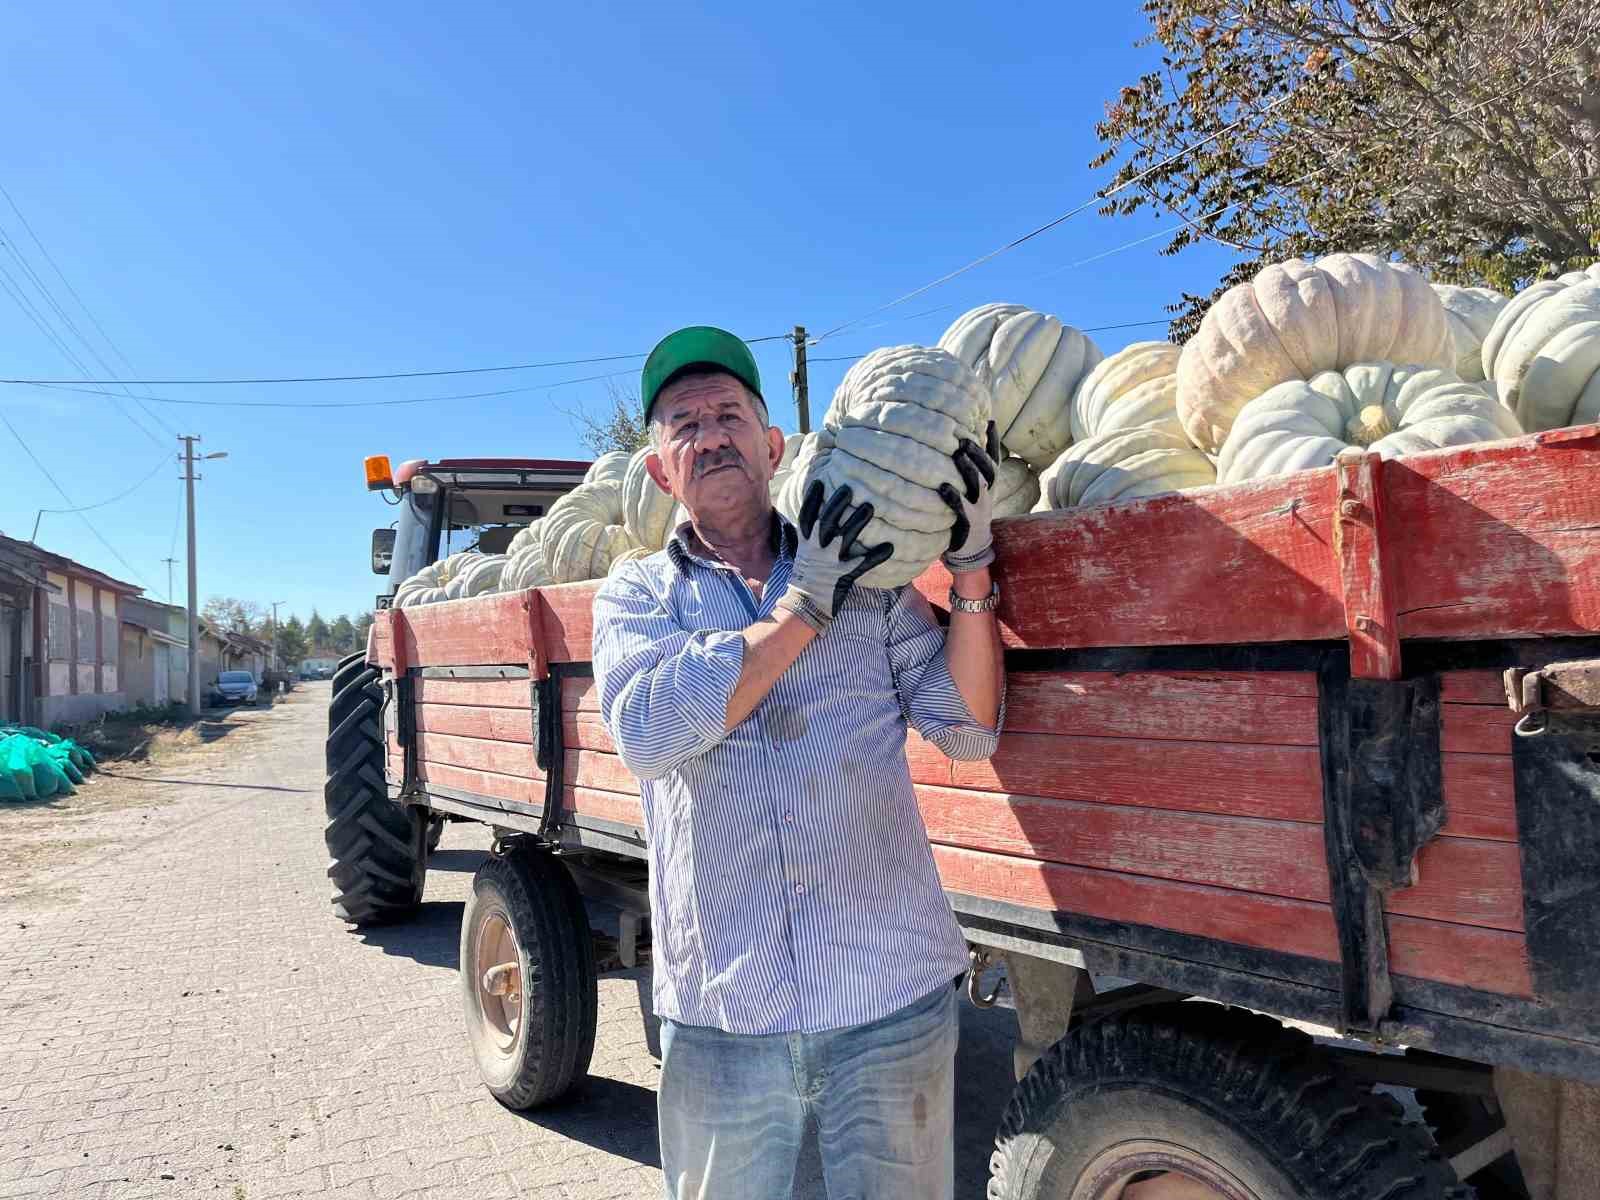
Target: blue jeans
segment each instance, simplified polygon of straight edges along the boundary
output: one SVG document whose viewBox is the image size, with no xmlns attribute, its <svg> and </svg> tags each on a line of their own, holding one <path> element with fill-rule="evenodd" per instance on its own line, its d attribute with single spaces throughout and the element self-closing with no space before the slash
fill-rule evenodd
<svg viewBox="0 0 1600 1200">
<path fill-rule="evenodd" d="M 953 1077 L 958 1028 L 955 985 L 946 985 L 891 1015 L 868 1024 L 811 1034 L 740 1035 L 662 1020 L 659 1134 L 667 1200 L 773 1200 L 789 1196 L 807 1120 L 815 1119 L 826 1188 L 829 1200 L 949 1200 L 953 1190 Z"/>
</svg>

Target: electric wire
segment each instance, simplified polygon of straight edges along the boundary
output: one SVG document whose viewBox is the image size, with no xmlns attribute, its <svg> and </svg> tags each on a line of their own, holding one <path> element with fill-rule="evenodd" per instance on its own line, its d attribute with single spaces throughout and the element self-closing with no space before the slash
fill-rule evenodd
<svg viewBox="0 0 1600 1200">
<path fill-rule="evenodd" d="M 1295 94 L 1290 91 L 1258 112 L 1247 114 L 1201 139 L 1181 149 L 1110 189 L 1098 193 L 1051 220 L 943 275 L 863 314 L 832 327 L 815 339 L 819 343 L 850 327 L 917 297 L 1057 227 L 1065 222 L 1192 153 L 1248 121 L 1264 116 L 1292 98 Z"/>
<path fill-rule="evenodd" d="M 0 193 L 52 271 L 109 348 L 129 373 L 136 373 L 130 361 L 65 275 L 7 189 L 0 183 Z M 79 339 L 91 352 L 104 369 L 112 375 L 117 374 L 92 348 L 87 338 L 81 333 L 30 267 L 27 272 L 34 277 L 36 284 L 62 315 Z M 176 430 L 166 424 L 154 413 L 145 408 L 134 398 L 141 410 L 171 435 L 177 436 Z"/>
<path fill-rule="evenodd" d="M 1 409 L 0 421 L 12 435 L 27 456 L 61 496 L 70 506 L 76 503 L 45 466 Z M 75 509 L 73 511 L 105 549 L 129 572 L 132 577 L 146 587 L 147 583 L 135 568 L 111 545 L 82 511 Z"/>
<path fill-rule="evenodd" d="M 55 386 L 74 384 L 153 386 L 228 386 L 360 382 L 512 372 L 563 366 L 587 365 L 647 358 L 649 351 L 493 366 L 366 374 L 240 378 L 103 379 L 46 379 L 0 378 L 0 383 L 16 385 Z M 780 340 L 792 340 L 792 334 L 785 334 L 742 339 L 748 345 Z"/>
<path fill-rule="evenodd" d="M 1197 227 L 1197 223 L 1214 219 L 1242 206 L 1247 201 L 1239 200 L 1191 218 L 1186 218 L 1154 232 L 1074 261 L 1053 267 L 1025 282 L 1035 282 L 1058 275 L 1065 271 L 1076 269 L 1174 234 L 1186 227 Z M 1557 68 L 1529 82 L 1519 82 L 1504 90 L 1456 111 L 1446 114 L 1444 121 L 1455 121 L 1491 104 L 1562 73 L 1564 68 Z M 1285 183 L 1271 185 L 1280 189 L 1298 186 L 1342 165 L 1348 168 L 1380 147 L 1374 146 L 1358 152 L 1348 164 L 1328 163 Z M 965 302 L 957 301 L 863 326 L 861 332 L 937 314 L 964 306 Z M 1170 320 L 1132 323 L 1127 325 L 1086 328 L 1081 332 L 1092 332 L 1098 329 L 1126 328 L 1144 324 L 1169 324 Z M 901 298 L 907 299 L 962 273 L 968 268 L 963 269 Z M 857 322 L 853 321 L 821 335 L 807 343 L 814 346 L 840 329 Z M 892 307 L 901 301 L 895 301 L 855 320 L 860 320 Z M 995 255 L 991 254 L 984 259 L 975 261 L 970 267 Z M 1169 158 L 1155 167 L 1160 167 L 1173 160 Z M 1107 198 L 1121 188 L 1106 192 Z M 1136 182 L 1137 176 L 1122 186 Z M 813 359 L 809 361 L 833 361 L 822 359 Z M 1210 236 L 1201 228 L 1201 235 Z"/>
<path fill-rule="evenodd" d="M 115 503 L 138 490 L 151 480 L 157 473 L 168 465 L 168 459 L 164 454 L 152 470 L 137 482 L 123 491 L 105 500 L 89 505 L 73 508 L 61 509 L 41 508 L 40 513 L 63 514 L 79 513 L 97 509 Z"/>
</svg>

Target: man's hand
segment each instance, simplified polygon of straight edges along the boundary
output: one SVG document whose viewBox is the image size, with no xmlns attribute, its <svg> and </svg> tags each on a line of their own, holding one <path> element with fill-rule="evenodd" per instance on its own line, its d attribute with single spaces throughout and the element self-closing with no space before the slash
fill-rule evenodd
<svg viewBox="0 0 1600 1200">
<path fill-rule="evenodd" d="M 993 505 L 992 491 L 1000 449 L 995 423 L 990 421 L 986 433 L 987 450 L 968 439 L 962 438 L 951 458 L 965 485 L 964 494 L 947 482 L 939 486 L 939 495 L 956 514 L 949 549 L 943 556 L 944 563 L 952 573 L 970 572 L 984 567 L 994 561 L 991 526 Z"/>
<path fill-rule="evenodd" d="M 777 605 L 793 612 L 819 633 L 829 625 L 859 577 L 891 557 L 895 548 L 886 541 L 868 549 L 856 545 L 857 537 L 875 513 L 870 502 L 851 506 L 852 490 L 842 485 L 827 497 L 822 481 L 815 480 L 809 485 L 799 514 L 798 527 L 801 538 L 786 593 Z"/>
</svg>

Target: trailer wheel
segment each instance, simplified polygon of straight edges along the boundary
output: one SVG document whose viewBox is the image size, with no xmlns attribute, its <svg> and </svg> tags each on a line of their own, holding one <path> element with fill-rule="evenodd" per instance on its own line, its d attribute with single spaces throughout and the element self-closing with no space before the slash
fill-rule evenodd
<svg viewBox="0 0 1600 1200">
<path fill-rule="evenodd" d="M 488 859 L 475 874 L 461 925 L 460 976 L 468 1036 L 482 1079 L 496 1099 L 513 1110 L 529 1109 L 558 1099 L 587 1073 L 595 1041 L 598 1003 L 593 941 L 581 898 L 566 868 L 546 850 L 520 848 Z"/>
<path fill-rule="evenodd" d="M 1390 1101 L 1344 1081 L 1315 1051 L 1311 1039 L 1268 1018 L 1211 1004 L 1189 1003 L 1149 1007 L 1081 1027 L 1053 1046 L 1019 1083 L 1002 1121 L 991 1161 L 989 1200 L 1132 1200 L 1160 1196 L 1230 1200 L 1368 1200 L 1379 1196 L 1420 1200 L 1469 1200 L 1472 1192 L 1461 1185 L 1422 1129 L 1401 1124 Z"/>
<path fill-rule="evenodd" d="M 412 915 L 420 904 L 425 876 L 425 822 L 418 810 L 397 805 L 388 797 L 385 776 L 385 752 L 379 719 L 384 697 L 379 682 L 380 672 L 353 657 L 343 661 L 335 675 L 326 748 L 325 841 L 330 857 L 328 874 L 333 883 L 335 914 L 358 926 L 395 921 Z"/>
<path fill-rule="evenodd" d="M 439 847 L 446 822 L 442 815 L 434 814 L 429 818 L 426 835 L 426 850 L 429 855 L 433 854 Z"/>
<path fill-rule="evenodd" d="M 1502 1118 L 1480 1097 L 1440 1091 L 1416 1090 L 1415 1097 L 1425 1121 L 1442 1149 L 1464 1138 L 1471 1139 L 1491 1133 L 1503 1123 Z M 1528 1200 L 1529 1193 L 1514 1152 L 1509 1152 L 1468 1178 L 1479 1200 Z"/>
</svg>

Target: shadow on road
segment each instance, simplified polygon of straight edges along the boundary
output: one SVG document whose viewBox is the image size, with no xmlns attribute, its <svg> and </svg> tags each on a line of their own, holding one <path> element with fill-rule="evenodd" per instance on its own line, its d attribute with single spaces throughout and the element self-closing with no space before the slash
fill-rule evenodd
<svg viewBox="0 0 1600 1200">
<path fill-rule="evenodd" d="M 366 928 L 357 932 L 364 944 L 378 947 L 386 954 L 407 957 L 423 965 L 448 968 L 455 971 L 458 967 L 460 928 L 464 906 L 462 901 L 425 901 L 414 918 L 403 924 Z"/>
<path fill-rule="evenodd" d="M 315 794 L 315 789 L 293 788 L 263 784 L 222 783 L 209 780 L 188 780 L 130 774 L 125 774 L 101 768 L 97 773 L 110 778 L 143 783 L 156 783 L 230 790 L 264 791 L 297 794 Z"/>
<path fill-rule="evenodd" d="M 600 1076 L 590 1076 L 569 1099 L 556 1108 L 516 1114 L 530 1123 L 565 1137 L 648 1166 L 660 1168 L 660 1159 L 656 1131 L 656 1096 L 654 1091 L 636 1084 Z"/>
<path fill-rule="evenodd" d="M 474 873 L 490 855 L 487 850 L 442 849 L 436 851 L 429 856 L 427 865 L 429 870 L 438 870 Z"/>
</svg>

